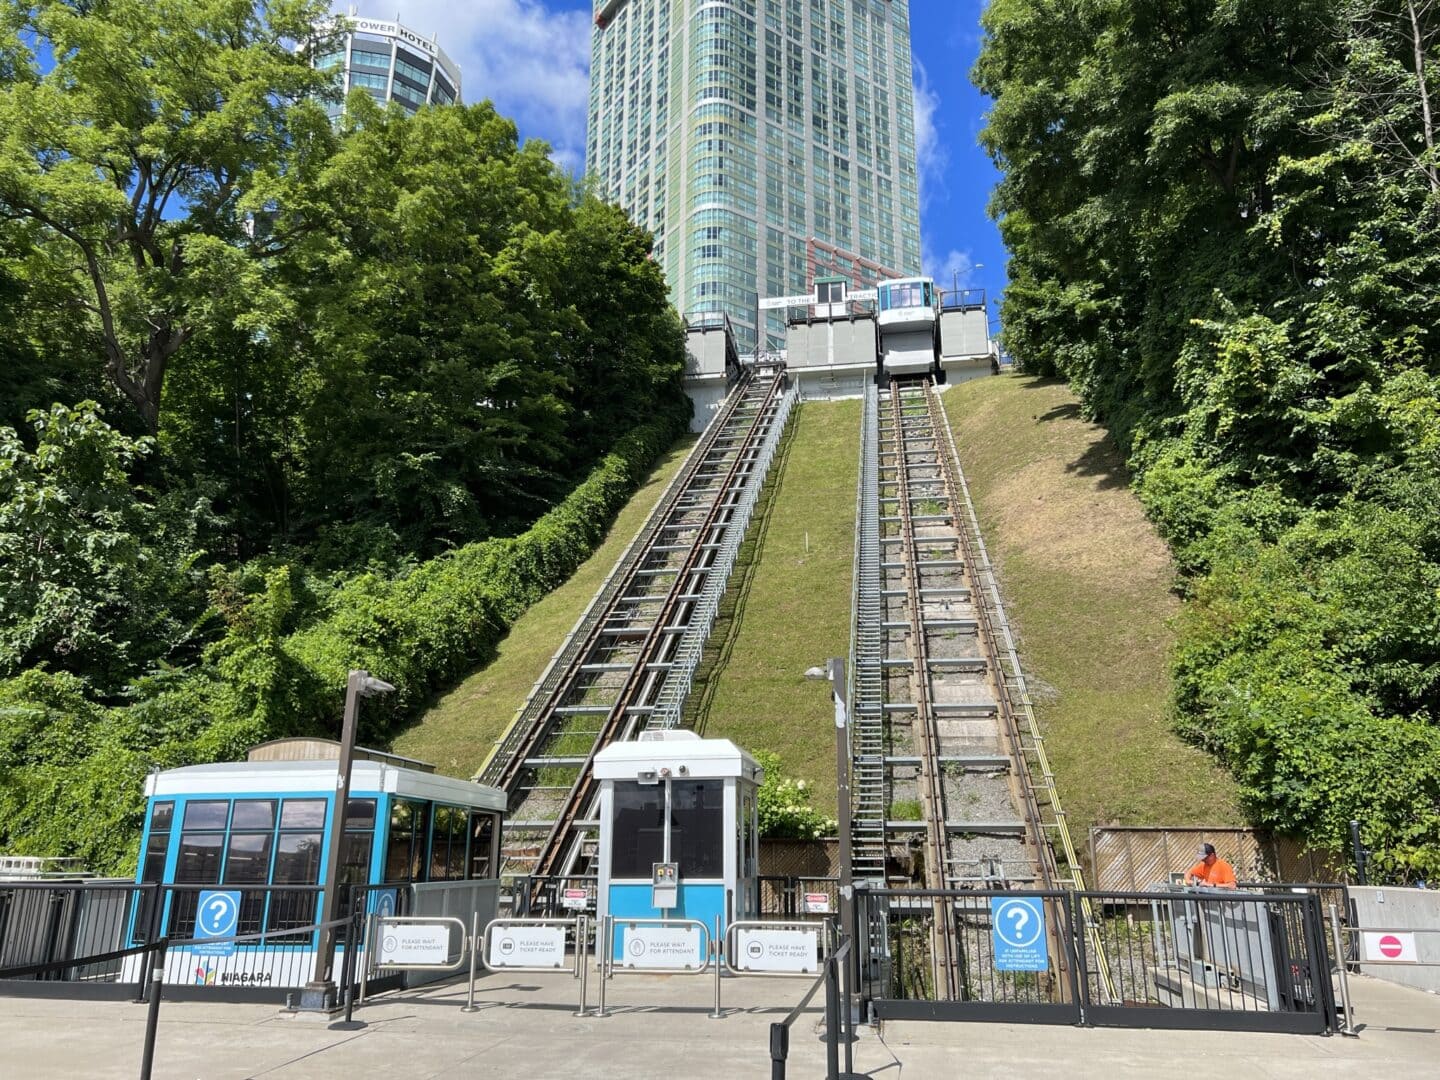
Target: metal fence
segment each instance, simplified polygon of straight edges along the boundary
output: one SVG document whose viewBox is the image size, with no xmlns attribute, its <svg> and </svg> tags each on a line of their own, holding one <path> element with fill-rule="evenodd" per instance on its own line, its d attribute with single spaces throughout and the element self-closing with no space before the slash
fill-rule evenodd
<svg viewBox="0 0 1440 1080">
<path fill-rule="evenodd" d="M 1087 1022 L 1098 1025 L 1207 1028 L 1315 1033 L 1338 1028 L 1320 900 L 1310 893 L 1176 892 L 1165 893 L 1089 893 L 1096 912 L 1097 936 L 1109 964 L 1115 995 L 1106 1001 L 1088 971 L 1084 988 Z M 1082 940 L 1081 969 L 1087 969 Z"/>
<path fill-rule="evenodd" d="M 594 874 L 570 875 L 523 875 L 513 879 L 509 900 L 509 910 L 516 918 L 567 918 L 583 911 L 594 917 L 597 907 L 598 876 Z M 583 893 L 583 901 L 579 898 L 578 893 Z"/>
<path fill-rule="evenodd" d="M 973 1020 L 1318 1033 L 1339 1029 L 1320 897 L 1311 891 L 1257 893 L 1180 890 L 1171 892 L 1057 891 L 880 890 L 857 887 L 855 925 L 860 994 L 877 1018 Z M 1092 913 L 1087 926 L 1081 913 L 1087 900 Z M 946 921 L 953 927 L 949 937 L 939 936 Z"/>
<path fill-rule="evenodd" d="M 881 890 L 857 888 L 856 918 L 860 943 L 859 991 L 880 1019 L 992 1020 L 1013 1023 L 1040 1022 L 1079 1024 L 1082 1020 L 1075 980 L 1074 927 L 1070 894 L 1059 891 Z M 1011 937 L 1025 944 L 1024 957 L 1009 949 L 995 917 L 1002 905 L 1024 899 L 1034 922 Z M 947 921 L 953 930 L 948 940 L 940 936 Z M 949 919 L 936 919 L 948 907 Z"/>
<path fill-rule="evenodd" d="M 111 882 L 7 882 L 0 885 L 0 993 L 135 996 L 145 987 L 154 965 L 161 962 L 168 995 L 242 997 L 277 1001 L 315 976 L 321 886 L 239 887 Z M 356 926 L 388 895 L 392 914 L 405 914 L 409 905 L 408 887 L 359 886 L 342 893 L 336 971 L 340 970 L 350 940 L 361 941 Z M 200 895 L 207 890 L 239 893 L 238 913 L 230 933 L 220 944 L 196 934 Z"/>
<path fill-rule="evenodd" d="M 839 911 L 839 878 L 834 876 L 763 875 L 757 876 L 754 909 L 759 915 L 788 917 L 829 914 Z M 811 903 L 823 897 L 823 907 Z"/>
<path fill-rule="evenodd" d="M 1294 838 L 1280 837 L 1241 827 L 1160 827 L 1154 826 L 1092 827 L 1089 836 L 1089 858 L 1096 889 L 1142 891 L 1162 884 L 1194 863 L 1200 843 L 1213 843 L 1218 855 L 1232 864 L 1241 878 L 1272 883 L 1295 881 L 1336 881 L 1344 874 L 1345 864 L 1326 852 L 1313 850 Z"/>
</svg>

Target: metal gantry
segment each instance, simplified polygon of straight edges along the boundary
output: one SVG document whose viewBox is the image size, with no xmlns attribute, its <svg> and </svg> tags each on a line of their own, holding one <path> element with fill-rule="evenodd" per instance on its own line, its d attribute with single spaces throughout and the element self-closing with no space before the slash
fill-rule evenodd
<svg viewBox="0 0 1440 1080">
<path fill-rule="evenodd" d="M 502 846 L 503 875 L 573 873 L 597 832 L 592 764 L 596 753 L 614 741 L 632 738 L 649 725 L 668 726 L 675 724 L 736 555 L 797 392 L 786 389 L 783 369 L 747 370 L 657 506 L 551 662 L 481 775 L 483 782 L 504 788 L 510 796 Z"/>
</svg>

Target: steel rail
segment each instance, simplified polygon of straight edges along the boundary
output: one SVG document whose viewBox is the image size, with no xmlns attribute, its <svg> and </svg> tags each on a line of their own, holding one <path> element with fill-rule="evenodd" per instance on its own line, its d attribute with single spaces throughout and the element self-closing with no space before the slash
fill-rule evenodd
<svg viewBox="0 0 1440 1080">
<path fill-rule="evenodd" d="M 920 555 L 913 518 L 910 476 L 912 444 L 926 439 L 913 440 L 914 427 L 906 424 L 907 415 L 902 403 L 903 394 L 898 383 L 892 382 L 890 393 L 894 470 L 901 530 L 903 570 L 910 625 L 911 684 L 914 712 L 911 729 L 920 733 L 919 787 L 926 826 L 927 850 L 925 873 L 927 888 L 941 890 L 946 887 L 949 850 L 939 734 L 932 702 L 927 626 L 920 584 Z M 935 991 L 952 1000 L 958 996 L 960 984 L 956 953 L 957 935 L 950 901 L 941 899 L 935 902 L 931 933 Z M 930 441 L 936 462 L 916 464 L 924 468 L 942 468 L 932 419 Z M 922 392 L 929 399 L 929 381 L 924 381 Z"/>
<path fill-rule="evenodd" d="M 597 753 L 625 732 L 626 716 L 647 688 L 657 689 L 656 674 L 649 667 L 676 643 L 667 632 L 677 612 L 695 603 L 687 598 L 693 593 L 696 571 L 707 570 L 714 559 L 714 551 L 707 548 L 717 527 L 727 524 L 734 505 L 729 499 L 736 476 L 748 465 L 754 464 L 751 454 L 766 419 L 772 419 L 778 409 L 778 393 L 784 382 L 784 371 L 777 371 L 769 382 L 765 383 L 752 419 L 744 433 L 721 480 L 714 488 L 716 495 L 699 526 L 694 528 L 697 540 L 686 550 L 657 616 L 646 631 L 639 648 L 639 656 L 631 668 L 615 702 L 610 707 L 558 815 L 535 860 L 535 874 L 550 875 L 563 854 L 567 838 L 582 809 L 589 804 L 594 787 L 592 764 Z M 736 415 L 745 397 L 734 402 L 729 415 Z"/>
<path fill-rule="evenodd" d="M 1119 1001 L 1091 901 L 1085 890 L 1085 881 L 1039 727 L 994 574 L 959 457 L 952 430 L 944 410 L 931 403 L 946 434 L 954 469 L 955 492 L 964 499 L 965 523 L 960 529 L 969 551 L 967 566 L 975 586 L 976 609 L 987 632 L 1002 707 L 1008 714 L 1018 755 L 1017 761 L 1038 817 L 1060 844 L 1069 873 L 1068 881 L 1055 869 L 1057 885 L 1067 885 L 1079 893 L 1084 930 L 1090 940 L 1089 956 L 1095 957 L 1102 994 L 1107 1002 Z M 1040 807 L 1030 763 L 1031 756 L 1038 766 L 1052 821 L 1046 824 Z M 1046 832 L 1040 832 L 1040 847 L 1048 853 L 1052 867 L 1055 861 L 1053 844 L 1045 843 Z M 1023 715 L 1030 743 L 1025 744 L 1016 713 Z"/>
<path fill-rule="evenodd" d="M 544 702 L 511 748 L 501 747 L 500 754 L 508 753 L 503 760 L 494 760 L 484 774 L 484 782 L 503 788 L 513 796 L 519 777 L 524 773 L 525 763 L 552 733 L 555 712 L 583 678 L 583 665 L 605 638 L 610 617 L 631 593 L 647 554 L 660 534 L 659 527 L 673 516 L 744 399 L 752 376 L 747 372 L 732 393 L 730 401 L 712 423 L 710 430 L 692 452 L 676 481 L 669 486 L 662 504 L 651 515 L 655 536 L 635 553 L 638 557 L 622 572 L 610 598 L 594 613 L 586 612 L 590 622 L 588 631 L 556 685 L 546 693 Z M 606 591 L 603 585 L 596 600 Z M 523 714 L 516 723 L 524 723 Z"/>
<path fill-rule="evenodd" d="M 1027 843 L 1032 849 L 1034 862 L 1041 875 L 1043 889 L 1054 889 L 1057 876 L 1054 854 L 1047 840 L 1014 713 L 1012 709 L 996 644 L 995 630 L 987 605 L 976 601 L 974 608 L 979 626 L 978 640 L 983 650 L 987 672 L 996 695 L 997 709 L 1013 763 L 1011 771 L 1021 798 L 1021 809 L 1027 824 Z M 927 380 L 924 395 L 932 430 L 935 434 L 937 455 L 956 534 L 958 552 L 973 586 L 978 584 L 974 546 L 961 520 L 962 501 L 955 479 L 952 454 L 943 452 L 939 442 L 941 423 L 939 404 Z M 972 597 L 981 590 L 973 589 Z"/>
</svg>

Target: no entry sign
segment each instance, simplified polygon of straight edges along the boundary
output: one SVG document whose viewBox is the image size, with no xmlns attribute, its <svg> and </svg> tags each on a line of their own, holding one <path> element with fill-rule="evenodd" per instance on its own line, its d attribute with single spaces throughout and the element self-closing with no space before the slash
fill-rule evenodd
<svg viewBox="0 0 1440 1080">
<path fill-rule="evenodd" d="M 1414 933 L 1392 932 L 1363 932 L 1365 958 L 1370 962 L 1407 963 L 1418 963 L 1418 955 Z"/>
</svg>

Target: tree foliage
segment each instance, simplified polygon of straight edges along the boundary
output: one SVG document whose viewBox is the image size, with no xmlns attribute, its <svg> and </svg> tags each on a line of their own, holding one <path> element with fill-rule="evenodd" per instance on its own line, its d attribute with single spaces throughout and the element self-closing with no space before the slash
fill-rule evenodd
<svg viewBox="0 0 1440 1080">
<path fill-rule="evenodd" d="M 289 106 L 326 88 L 326 79 L 285 43 L 306 36 L 327 5 L 319 0 L 137 0 L 5 0 L 1 23 L 12 31 L 6 52 L 13 64 L 0 102 L 0 215 L 36 226 L 36 253 L 57 280 L 65 281 L 74 315 L 88 314 L 108 378 L 134 405 L 150 432 L 158 429 L 164 379 L 177 354 L 197 335 L 202 318 L 230 315 L 253 268 L 239 245 L 241 200 L 253 174 L 277 169 L 290 152 Z"/>
<path fill-rule="evenodd" d="M 1140 496 L 1178 556 L 1188 600 L 1177 659 L 1176 721 L 1235 769 L 1258 820 L 1341 849 L 1352 816 L 1399 875 L 1440 871 L 1440 593 L 1440 469 L 1439 246 L 1432 66 L 1440 33 L 1440 6 L 1428 0 L 994 0 L 984 17 L 988 35 L 974 78 L 996 101 L 983 139 L 1005 174 L 992 204 L 1013 255 L 1004 311 L 1006 345 L 1028 370 L 1065 377 L 1130 450 Z"/>
<path fill-rule="evenodd" d="M 114 691 L 136 670 L 173 659 L 183 650 L 202 607 L 195 523 L 204 506 L 187 515 L 176 507 L 157 507 L 130 479 L 139 459 L 151 452 L 150 440 L 129 438 L 105 424 L 93 402 L 85 402 L 73 409 L 57 405 L 49 413 L 33 412 L 30 418 L 38 436 L 35 450 L 27 449 L 13 428 L 0 428 L 0 677 L 40 665 L 86 673 L 98 688 Z"/>
<path fill-rule="evenodd" d="M 488 104 L 401 111 L 356 92 L 332 123 L 333 74 L 311 69 L 304 56 L 329 5 L 317 0 L 0 0 L 0 850 L 86 855 L 96 870 L 123 868 L 137 828 L 140 781 L 149 768 L 236 757 L 255 741 L 294 733 L 332 733 L 349 667 L 369 667 L 402 691 L 367 714 L 366 740 L 383 742 L 435 689 L 484 657 L 518 613 L 574 571 L 653 459 L 684 429 L 683 334 L 645 233 L 572 181 Z"/>
</svg>

